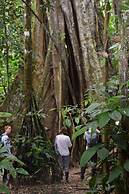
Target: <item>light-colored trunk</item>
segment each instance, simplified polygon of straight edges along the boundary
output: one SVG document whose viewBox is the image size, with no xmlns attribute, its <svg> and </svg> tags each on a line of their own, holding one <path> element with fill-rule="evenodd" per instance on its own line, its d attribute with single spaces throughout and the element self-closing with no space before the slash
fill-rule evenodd
<svg viewBox="0 0 129 194">
<path fill-rule="evenodd" d="M 25 16 L 24 16 L 25 21 L 25 25 L 24 29 L 25 28 L 24 32 L 25 42 L 24 59 L 24 86 L 25 102 L 25 109 L 28 111 L 30 111 L 31 102 L 32 88 L 32 47 L 31 30 L 31 12 L 29 7 L 31 7 L 31 0 L 26 0 L 26 2 L 28 6 L 25 5 Z"/>
</svg>

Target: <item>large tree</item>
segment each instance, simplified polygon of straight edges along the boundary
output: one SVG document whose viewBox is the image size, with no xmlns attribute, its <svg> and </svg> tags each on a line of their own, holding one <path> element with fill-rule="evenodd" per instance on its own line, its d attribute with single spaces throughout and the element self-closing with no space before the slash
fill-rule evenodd
<svg viewBox="0 0 129 194">
<path fill-rule="evenodd" d="M 105 67 L 100 62 L 98 58 L 98 54 L 96 38 L 98 32 L 96 32 L 96 23 L 98 15 L 95 11 L 96 10 L 96 6 L 94 1 L 81 1 L 81 2 L 65 0 L 66 1 L 60 0 L 62 1 L 54 1 L 50 3 L 49 11 L 46 7 L 46 13 L 43 13 L 44 10 L 41 9 L 43 1 L 36 1 L 37 14 L 40 20 L 35 19 L 34 41 L 33 43 L 34 47 L 35 61 L 35 69 L 33 79 L 34 87 L 38 97 L 39 104 L 48 114 L 48 110 L 55 107 L 58 111 L 63 105 L 73 104 L 71 105 L 81 104 L 85 90 L 86 90 L 95 85 L 105 82 Z M 55 111 L 54 113 L 50 113 L 47 119 L 46 118 L 46 124 L 51 128 L 55 128 L 59 129 L 61 124 L 61 114 Z M 57 123 L 53 122 L 52 114 L 53 114 Z M 50 123 L 47 123 L 48 119 Z M 39 82 L 41 83 L 39 86 Z"/>
<path fill-rule="evenodd" d="M 44 125 L 51 129 L 50 136 L 53 138 L 62 125 L 62 119 L 60 111 L 59 111 L 61 107 L 69 104 L 74 105 L 78 103 L 81 108 L 84 93 L 91 88 L 97 86 L 97 88 L 101 82 L 103 84 L 107 78 L 107 71 L 106 67 L 108 66 L 108 55 L 104 55 L 107 51 L 108 36 L 107 33 L 109 5 L 107 0 L 105 4 L 105 15 L 102 14 L 100 7 L 100 1 L 95 1 L 81 0 L 80 2 L 75 0 L 61 0 L 47 1 L 37 0 L 32 7 L 26 0 L 26 6 L 29 12 L 33 15 L 34 20 L 32 40 L 32 55 L 33 59 L 32 61 L 33 65 L 32 72 L 32 86 L 31 83 L 31 59 L 25 57 L 25 69 L 24 73 L 25 77 L 22 77 L 22 73 L 20 71 L 20 80 L 18 76 L 17 79 L 18 87 L 14 87 L 16 82 L 12 85 L 12 89 L 6 99 L 1 109 L 6 109 L 7 108 L 6 104 L 9 103 L 8 110 L 12 112 L 20 109 L 21 113 L 24 107 L 22 106 L 23 98 L 22 94 L 26 91 L 25 94 L 27 105 L 30 101 L 32 87 L 37 102 L 38 108 L 48 115 L 44 120 Z M 25 82 L 24 83 L 26 90 L 19 91 L 21 80 Z M 17 119 L 20 126 L 22 120 L 20 116 Z M 27 31 L 26 36 L 28 33 L 28 29 Z"/>
</svg>

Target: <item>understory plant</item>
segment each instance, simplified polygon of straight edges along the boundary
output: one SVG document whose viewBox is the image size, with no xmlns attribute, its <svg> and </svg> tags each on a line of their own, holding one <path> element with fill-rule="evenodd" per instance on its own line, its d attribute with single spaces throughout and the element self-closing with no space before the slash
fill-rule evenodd
<svg viewBox="0 0 129 194">
<path fill-rule="evenodd" d="M 6 151 L 6 148 L 1 145 L 0 146 L 0 176 L 2 177 L 4 173 L 4 170 L 7 170 L 11 176 L 15 179 L 16 179 L 18 174 L 26 176 L 27 175 L 29 175 L 27 171 L 23 168 L 25 167 L 24 163 L 15 156 L 13 155 L 5 155 Z M 6 194 L 10 194 L 10 192 L 7 185 L 6 185 L 2 183 L 0 187 L 0 193 L 1 193 L 5 192 Z"/>
<path fill-rule="evenodd" d="M 93 156 L 97 153 L 98 160 L 96 165 L 97 171 L 97 175 L 92 177 L 89 183 L 91 190 L 92 191 L 88 193 L 96 193 L 96 194 L 104 192 L 109 194 L 114 190 L 116 191 L 119 186 L 119 193 L 128 193 L 128 184 L 129 162 L 129 156 L 128 152 L 129 146 L 128 121 L 129 117 L 129 111 L 128 98 L 122 95 L 120 95 L 120 91 L 115 92 L 118 88 L 117 86 L 114 90 L 113 83 L 110 88 L 110 93 L 108 92 L 103 101 L 99 102 L 97 98 L 91 102 L 89 106 L 88 98 L 86 98 L 86 106 L 81 110 L 80 115 L 81 124 L 75 127 L 75 131 L 72 136 L 73 140 L 74 140 L 81 135 L 88 129 L 91 128 L 93 132 L 98 128 L 100 129 L 101 133 L 101 137 L 102 141 L 95 146 L 90 148 L 83 153 L 80 162 L 80 166 L 82 167 L 86 166 Z"/>
<path fill-rule="evenodd" d="M 50 172 L 50 170 L 55 161 L 55 153 L 51 143 L 49 140 L 44 140 L 44 138 L 43 137 L 38 135 L 34 137 L 28 138 L 25 136 L 17 135 L 15 138 L 15 144 L 17 148 L 20 146 L 20 149 L 18 149 L 18 153 L 17 154 L 22 161 L 26 164 L 26 169 L 29 173 L 31 177 L 35 177 L 42 178 L 46 177 L 47 180 L 48 177 L 46 176 L 49 176 Z"/>
</svg>

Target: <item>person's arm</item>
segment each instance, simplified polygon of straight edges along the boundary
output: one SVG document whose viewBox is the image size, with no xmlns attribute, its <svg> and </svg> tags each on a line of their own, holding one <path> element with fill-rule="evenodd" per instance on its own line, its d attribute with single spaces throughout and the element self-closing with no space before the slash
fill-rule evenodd
<svg viewBox="0 0 129 194">
<path fill-rule="evenodd" d="M 70 137 L 68 137 L 68 147 L 71 148 L 72 147 L 72 143 L 70 139 Z"/>
<path fill-rule="evenodd" d="M 57 136 L 55 139 L 54 146 L 56 154 L 58 154 L 57 143 Z"/>
<path fill-rule="evenodd" d="M 99 135 L 100 134 L 100 130 L 98 129 L 96 129 L 96 131 Z"/>
<path fill-rule="evenodd" d="M 83 139 L 86 140 L 86 131 L 83 136 Z"/>
<path fill-rule="evenodd" d="M 69 136 L 68 137 L 68 142 L 67 140 L 68 146 L 68 148 L 71 156 L 72 144 L 72 143 Z"/>
</svg>

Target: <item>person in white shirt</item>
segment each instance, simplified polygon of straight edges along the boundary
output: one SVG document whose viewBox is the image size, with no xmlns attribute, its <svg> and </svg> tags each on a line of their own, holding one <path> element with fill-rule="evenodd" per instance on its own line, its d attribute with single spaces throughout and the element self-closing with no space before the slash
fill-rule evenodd
<svg viewBox="0 0 129 194">
<path fill-rule="evenodd" d="M 97 144 L 98 142 L 98 137 L 100 133 L 101 132 L 97 129 L 94 131 L 93 132 L 91 128 L 90 128 L 85 132 L 84 137 L 85 141 L 86 139 L 86 151 L 89 147 L 93 147 L 92 146 Z"/>
<path fill-rule="evenodd" d="M 89 147 L 92 147 L 99 143 L 99 139 L 100 131 L 99 129 L 93 130 L 90 128 L 84 133 L 84 139 L 86 142 L 86 149 L 87 151 Z M 81 168 L 81 180 L 85 179 L 84 178 L 85 171 L 86 169 L 86 167 L 87 166 Z M 96 163 L 97 159 L 97 155 L 95 154 L 91 159 L 92 162 Z M 94 175 L 96 170 L 95 165 L 94 166 L 92 169 L 92 175 Z"/>
<path fill-rule="evenodd" d="M 4 127 L 5 131 L 2 135 L 1 140 L 2 143 L 5 148 L 6 148 L 7 154 L 6 153 L 7 156 L 11 154 L 11 147 L 12 147 L 9 135 L 11 134 L 11 129 L 12 131 L 11 126 L 8 125 Z"/>
<path fill-rule="evenodd" d="M 4 128 L 4 133 L 2 134 L 1 141 L 2 145 L 6 148 L 6 153 L 5 151 L 4 156 L 8 156 L 11 155 L 11 149 L 12 145 L 11 144 L 10 137 L 9 137 L 11 133 L 12 129 L 10 125 L 6 125 Z M 8 170 L 5 169 L 4 172 L 3 179 L 3 183 L 8 184 L 6 185 L 11 185 L 10 181 L 11 179 L 11 177 L 8 171 Z"/>
<path fill-rule="evenodd" d="M 66 182 L 68 182 L 69 172 L 70 155 L 70 153 L 69 149 L 72 145 L 70 138 L 67 134 L 67 129 L 64 127 L 62 127 L 60 132 L 61 133 L 57 135 L 55 139 L 55 149 L 58 156 L 59 162 L 59 164 L 63 173 L 64 170 L 65 174 Z"/>
</svg>

